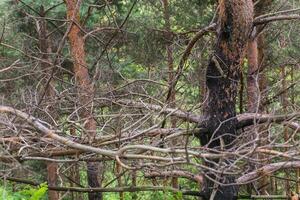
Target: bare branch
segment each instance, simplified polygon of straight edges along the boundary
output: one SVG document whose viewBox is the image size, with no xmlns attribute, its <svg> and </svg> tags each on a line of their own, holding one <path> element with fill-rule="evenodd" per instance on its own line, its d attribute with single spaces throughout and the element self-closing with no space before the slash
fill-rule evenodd
<svg viewBox="0 0 300 200">
<path fill-rule="evenodd" d="M 263 18 L 256 19 L 254 20 L 254 24 L 255 26 L 264 24 L 276 21 L 291 20 L 300 19 L 300 15 L 298 14 L 293 14 L 289 15 L 282 15 L 274 16 Z"/>
<path fill-rule="evenodd" d="M 300 161 L 291 161 L 287 162 L 282 162 L 270 164 L 258 169 L 254 171 L 244 175 L 238 178 L 236 181 L 237 184 L 245 184 L 262 177 L 265 176 L 269 175 L 279 170 L 285 169 L 296 168 L 300 168 Z"/>
</svg>

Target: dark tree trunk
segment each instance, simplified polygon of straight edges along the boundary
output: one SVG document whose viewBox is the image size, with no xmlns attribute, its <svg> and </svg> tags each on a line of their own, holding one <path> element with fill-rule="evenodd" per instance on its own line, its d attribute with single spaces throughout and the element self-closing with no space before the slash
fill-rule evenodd
<svg viewBox="0 0 300 200">
<path fill-rule="evenodd" d="M 208 133 L 200 136 L 201 144 L 213 149 L 229 149 L 233 147 L 234 141 L 237 134 L 236 104 L 236 100 L 238 89 L 238 84 L 240 81 L 240 68 L 247 47 L 247 43 L 253 24 L 253 5 L 252 0 L 220 0 L 218 35 L 214 51 L 214 55 L 212 55 L 207 69 L 206 82 L 208 97 L 207 103 L 204 107 L 204 114 L 206 121 L 200 125 L 208 130 Z M 235 186 L 217 186 L 213 181 L 206 179 L 203 193 L 207 196 L 203 199 L 209 199 L 212 194 L 215 195 L 212 199 L 219 200 L 230 200 L 237 199 L 238 188 Z M 234 177 L 219 175 L 223 177 L 217 180 L 223 183 L 234 183 Z M 208 165 L 213 168 L 218 167 L 211 162 L 218 163 L 218 160 L 211 160 Z M 208 172 L 206 175 L 210 176 L 215 179 L 216 177 Z"/>
<path fill-rule="evenodd" d="M 91 162 L 89 162 L 87 163 L 87 167 L 88 185 L 91 187 L 95 188 L 99 188 L 100 186 L 99 182 L 97 176 L 98 178 L 99 168 L 99 164 Z M 88 196 L 89 200 L 102 200 L 102 193 L 98 192 L 96 193 L 89 193 Z"/>
</svg>

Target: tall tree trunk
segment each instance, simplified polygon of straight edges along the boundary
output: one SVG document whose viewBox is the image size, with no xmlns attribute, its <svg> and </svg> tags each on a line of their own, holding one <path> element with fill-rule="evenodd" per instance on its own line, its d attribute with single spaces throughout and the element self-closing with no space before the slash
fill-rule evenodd
<svg viewBox="0 0 300 200">
<path fill-rule="evenodd" d="M 208 91 L 208 99 L 204 109 L 204 114 L 206 121 L 199 126 L 206 128 L 209 132 L 200 136 L 201 144 L 213 149 L 220 148 L 228 149 L 231 148 L 237 134 L 236 123 L 237 125 L 236 112 L 236 100 L 238 88 L 238 84 L 240 80 L 240 70 L 242 61 L 247 47 L 247 43 L 253 24 L 253 5 L 252 0 L 219 0 L 219 16 L 217 40 L 214 50 L 214 55 L 212 55 L 207 69 L 206 80 L 206 84 Z M 206 179 L 205 187 L 203 192 L 205 195 L 204 199 L 227 200 L 237 199 L 238 188 L 235 186 L 218 186 L 213 181 Z M 224 183 L 234 183 L 234 177 L 221 175 L 223 177 L 217 181 Z M 207 175 L 216 178 L 214 175 L 208 172 Z M 217 166 L 207 163 L 211 167 L 216 168 Z M 216 163 L 220 160 L 210 160 Z"/>
<path fill-rule="evenodd" d="M 118 163 L 116 161 L 115 172 L 116 170 L 115 174 L 117 179 L 118 185 L 118 187 L 122 187 L 123 186 L 122 179 L 122 166 Z M 124 192 L 119 192 L 119 200 L 124 200 Z"/>
<path fill-rule="evenodd" d="M 296 170 L 296 181 L 297 179 L 296 186 L 296 193 L 299 194 L 300 194 L 300 168 L 299 168 L 297 169 Z M 295 89 L 294 85 L 291 89 L 291 104 L 294 105 L 295 105 Z M 291 82 L 294 83 L 295 81 L 294 72 L 295 74 L 295 66 L 293 65 L 291 69 Z"/>
<path fill-rule="evenodd" d="M 41 17 L 39 21 L 39 43 L 41 54 L 41 59 L 49 62 L 43 62 L 41 63 L 43 70 L 49 71 L 49 75 L 51 72 L 51 68 L 49 56 L 48 56 L 51 52 L 51 48 L 49 40 L 47 37 L 48 30 L 47 29 L 47 23 L 45 19 L 44 20 L 45 14 L 44 8 L 42 5 L 40 8 L 40 15 Z M 49 84 L 45 86 L 45 92 L 46 92 L 44 96 L 47 98 L 47 105 L 51 108 L 50 112 L 55 120 L 56 118 L 57 120 L 57 112 L 56 114 L 52 105 L 55 98 L 55 94 L 54 83 L 53 78 L 49 83 Z M 57 186 L 57 181 L 58 177 L 57 172 L 58 168 L 58 164 L 54 162 L 46 162 L 47 168 L 47 177 L 48 185 L 51 186 Z M 58 200 L 59 198 L 59 193 L 56 191 L 52 190 L 48 190 L 48 194 L 49 200 Z M 51 77 L 46 77 L 49 78 Z"/>
<path fill-rule="evenodd" d="M 247 95 L 248 99 L 247 106 L 247 111 L 251 113 L 263 113 L 264 111 L 261 105 L 260 106 L 261 92 L 264 90 L 266 81 L 264 81 L 265 77 L 260 72 L 260 68 L 262 65 L 262 60 L 259 59 L 261 53 L 258 47 L 258 40 L 264 40 L 261 38 L 251 38 L 250 42 L 249 40 L 247 55 L 248 61 L 247 87 Z M 258 182 L 258 188 L 259 194 L 267 195 L 267 186 L 269 185 L 268 176 L 263 176 Z M 260 145 L 263 145 L 265 136 L 260 133 L 264 133 L 263 128 L 258 128 L 253 126 L 249 129 L 253 129 L 253 132 L 259 132 L 261 135 Z M 257 155 L 262 160 L 266 159 L 264 155 Z M 251 190 L 248 191 L 251 192 Z M 262 37 L 264 36 L 259 36 Z"/>
<path fill-rule="evenodd" d="M 70 176 L 72 180 L 70 182 L 71 187 L 75 187 L 80 186 L 81 181 L 80 174 L 80 168 L 79 163 L 75 162 L 76 163 L 72 163 L 66 168 L 69 168 L 70 174 Z M 73 200 L 74 199 L 79 200 L 83 200 L 83 193 L 77 192 L 72 192 L 71 196 Z M 76 131 L 75 127 L 71 126 L 70 129 L 70 134 L 76 136 Z"/>
<path fill-rule="evenodd" d="M 132 187 L 136 187 L 137 185 L 137 172 L 138 171 L 134 170 L 132 172 L 132 185 L 131 183 Z M 132 192 L 131 195 L 131 199 L 133 200 L 137 200 L 138 198 L 138 196 L 136 192 Z"/>
<path fill-rule="evenodd" d="M 267 48 L 266 45 L 264 34 L 260 33 L 265 25 L 256 27 L 256 32 L 261 34 L 251 36 L 248 46 L 247 55 L 249 67 L 248 65 L 247 88 L 248 103 L 247 108 L 248 112 L 264 111 L 262 107 L 259 107 L 259 103 L 258 98 L 260 96 L 260 92 L 266 88 L 266 80 L 264 73 L 262 73 L 264 66 L 264 61 L 266 60 L 265 49 Z M 268 12 L 272 4 L 273 0 L 263 0 L 265 1 L 260 1 L 256 4 L 255 9 L 255 16 L 259 16 Z"/>
<path fill-rule="evenodd" d="M 286 89 L 287 88 L 286 79 L 287 75 L 286 68 L 287 67 L 283 66 L 281 68 L 281 73 L 282 87 L 282 91 L 286 91 L 281 95 L 281 102 L 283 110 L 283 111 L 285 114 L 288 113 L 288 108 L 287 110 L 288 104 L 288 95 Z M 284 127 L 284 139 L 286 143 L 289 139 L 289 132 L 288 127 Z M 289 180 L 286 180 L 285 183 L 286 194 L 290 195 L 290 184 Z M 286 176 L 286 178 L 290 179 L 289 173 L 290 175 L 290 170 L 285 170 Z M 288 148 L 285 150 L 288 151 Z"/>
<path fill-rule="evenodd" d="M 79 9 L 81 1 L 79 0 L 65 0 L 67 7 L 67 17 L 72 25 L 70 30 L 68 34 L 69 41 L 71 49 L 71 54 L 74 62 L 73 69 L 77 86 L 79 101 L 81 107 L 80 114 L 81 118 L 85 120 L 84 126 L 85 132 L 84 136 L 86 136 L 89 138 L 89 142 L 92 143 L 94 138 L 96 134 L 96 122 L 93 116 L 93 108 L 87 108 L 91 103 L 93 99 L 94 93 L 94 89 L 89 75 L 88 70 L 87 64 L 85 59 L 84 40 L 82 35 L 78 26 L 80 24 Z M 88 183 L 90 187 L 100 187 L 99 180 L 98 182 L 99 165 L 94 162 L 87 162 L 87 171 Z M 89 193 L 89 200 L 102 200 L 102 194 L 98 192 L 99 193 Z"/>
<path fill-rule="evenodd" d="M 47 162 L 47 176 L 48 186 L 53 186 L 53 187 L 57 186 L 57 182 L 58 176 L 57 177 L 58 164 L 54 162 Z M 59 198 L 59 192 L 57 191 L 52 190 L 48 190 L 48 199 L 51 200 L 58 200 Z"/>
<path fill-rule="evenodd" d="M 253 113 L 257 112 L 262 113 L 264 112 L 264 108 L 260 105 L 260 101 L 261 91 L 264 91 L 266 87 L 266 78 L 263 72 L 264 64 L 264 60 L 266 59 L 265 52 L 266 47 L 264 35 L 262 34 L 257 35 L 252 35 L 248 44 L 248 49 L 247 53 L 248 63 L 247 86 L 247 94 L 248 98 L 247 107 L 248 112 L 252 112 Z M 273 0 L 265 0 L 259 2 L 255 7 L 255 16 L 259 16 L 266 13 L 270 7 Z M 259 193 L 264 195 L 268 194 L 267 191 L 267 186 L 269 185 L 268 176 L 266 176 L 259 180 L 258 186 L 259 190 Z M 263 27 L 257 27 L 257 31 L 260 32 Z M 260 156 L 261 159 L 264 159 L 264 156 Z M 262 130 L 258 130 L 259 132 L 263 132 Z"/>
</svg>

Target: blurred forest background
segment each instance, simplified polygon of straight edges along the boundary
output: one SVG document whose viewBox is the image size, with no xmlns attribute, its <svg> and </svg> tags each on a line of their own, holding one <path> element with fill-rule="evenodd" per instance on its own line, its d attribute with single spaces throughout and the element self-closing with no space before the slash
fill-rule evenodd
<svg viewBox="0 0 300 200">
<path fill-rule="evenodd" d="M 254 22 L 239 62 L 238 77 L 235 81 L 234 114 L 227 118 L 225 111 L 224 120 L 237 119 L 235 138 L 224 136 L 225 144 L 217 128 L 222 126 L 222 121 L 210 117 L 218 127 L 204 126 L 206 108 L 214 109 L 207 83 L 211 62 L 221 72 L 226 66 L 216 52 L 216 42 L 220 35 L 222 2 L 251 2 L 228 0 L 112 0 L 0 0 L 0 199 L 14 200 L 25 199 L 103 200 L 202 199 L 220 199 L 216 188 L 237 183 L 239 199 L 297 199 L 300 192 L 300 39 L 300 0 L 254 0 Z M 214 131 L 219 138 L 218 144 L 206 142 L 202 133 L 209 135 L 208 140 L 215 140 Z M 214 187 L 208 189 L 209 197 L 203 192 L 212 182 Z M 222 178 L 231 176 L 236 181 L 226 182 Z M 228 28 L 243 30 L 243 26 L 224 26 Z M 220 101 L 225 97 L 220 94 Z"/>
</svg>

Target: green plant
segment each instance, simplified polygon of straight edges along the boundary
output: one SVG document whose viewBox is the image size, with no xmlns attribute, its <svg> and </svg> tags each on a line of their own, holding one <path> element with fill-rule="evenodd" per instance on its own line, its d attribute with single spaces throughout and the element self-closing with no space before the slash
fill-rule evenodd
<svg viewBox="0 0 300 200">
<path fill-rule="evenodd" d="M 39 200 L 43 199 L 43 196 L 44 198 L 48 189 L 48 187 L 46 183 L 43 183 L 39 185 L 38 188 L 36 188 L 30 187 L 24 190 L 20 191 L 20 194 L 24 194 L 22 195 L 29 197 L 29 200 Z"/>
<path fill-rule="evenodd" d="M 0 187 L 0 200 L 41 200 L 46 199 L 46 194 L 48 190 L 48 187 L 46 183 L 42 183 L 36 188 L 31 186 L 27 186 L 25 187 L 21 190 L 17 192 L 13 192 L 9 190 L 6 188 Z"/>
</svg>

